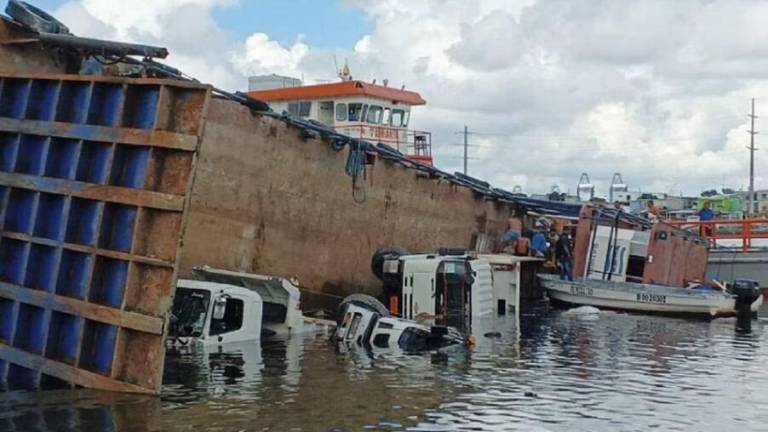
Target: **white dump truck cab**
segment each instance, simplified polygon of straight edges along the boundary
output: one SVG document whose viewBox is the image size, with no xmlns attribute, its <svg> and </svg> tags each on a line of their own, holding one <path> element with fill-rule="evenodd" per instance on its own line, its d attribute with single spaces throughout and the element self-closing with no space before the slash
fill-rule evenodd
<svg viewBox="0 0 768 432">
<path fill-rule="evenodd" d="M 431 326 L 415 321 L 392 316 L 382 304 L 372 297 L 357 294 L 347 297 L 339 307 L 338 323 L 334 336 L 340 347 L 350 349 L 357 347 L 364 348 L 378 353 L 402 351 L 411 352 L 437 349 L 446 346 L 465 342 L 464 338 L 454 330 L 444 326 Z"/>
<path fill-rule="evenodd" d="M 305 319 L 302 314 L 300 302 L 300 291 L 296 284 L 285 278 L 217 269 L 207 266 L 193 268 L 195 274 L 206 281 L 225 284 L 242 288 L 257 293 L 263 301 L 263 313 L 262 332 L 269 335 L 284 335 L 301 332 L 303 328 Z"/>
<path fill-rule="evenodd" d="M 173 305 L 168 338 L 169 342 L 182 345 L 198 342 L 208 345 L 230 342 L 257 341 L 263 336 L 286 335 L 314 330 L 327 329 L 335 324 L 331 321 L 304 317 L 300 308 L 300 290 L 294 283 L 284 278 L 216 269 L 206 266 L 193 268 L 196 279 L 179 279 Z"/>
<path fill-rule="evenodd" d="M 391 313 L 407 319 L 432 320 L 435 324 L 452 327 L 469 333 L 473 322 L 479 318 L 492 316 L 494 311 L 491 267 L 487 260 L 471 258 L 465 250 L 456 248 L 441 248 L 436 254 L 402 255 L 383 259 L 381 266 L 381 277 L 384 282 Z"/>
<path fill-rule="evenodd" d="M 192 342 L 210 345 L 256 340 L 260 338 L 262 326 L 263 304 L 261 296 L 256 292 L 240 287 L 227 284 L 185 279 L 179 279 L 170 318 L 168 340 L 173 344 L 186 345 Z"/>
</svg>

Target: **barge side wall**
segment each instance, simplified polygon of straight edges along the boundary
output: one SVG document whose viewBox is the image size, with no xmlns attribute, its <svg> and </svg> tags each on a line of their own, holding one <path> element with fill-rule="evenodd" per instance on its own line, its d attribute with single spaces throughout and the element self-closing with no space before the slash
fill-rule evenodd
<svg viewBox="0 0 768 432">
<path fill-rule="evenodd" d="M 412 252 L 429 252 L 446 245 L 473 248 L 478 241 L 490 244 L 502 234 L 511 210 L 507 205 L 475 196 L 469 189 L 417 176 L 416 171 L 379 159 L 368 166 L 365 203 L 356 203 L 352 193 L 352 180 L 344 171 L 348 150 L 334 151 L 328 143 L 319 139 L 302 138 L 302 131 L 271 118 L 252 113 L 240 104 L 212 99 L 200 153 L 181 265 L 182 275 L 189 275 L 193 266 L 207 264 L 219 268 L 297 278 L 302 286 L 312 291 L 331 295 L 305 296 L 312 307 L 333 305 L 339 298 L 353 292 L 380 293 L 381 284 L 370 271 L 372 254 L 380 247 L 397 246 Z"/>
</svg>

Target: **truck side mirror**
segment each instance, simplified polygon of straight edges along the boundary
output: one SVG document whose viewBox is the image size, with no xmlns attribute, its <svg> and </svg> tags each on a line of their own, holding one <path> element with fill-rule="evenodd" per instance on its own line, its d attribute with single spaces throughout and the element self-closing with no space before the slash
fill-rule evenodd
<svg viewBox="0 0 768 432">
<path fill-rule="evenodd" d="M 474 272 L 467 272 L 465 275 L 465 284 L 467 285 L 471 285 L 473 284 L 475 280 L 474 276 Z"/>
<path fill-rule="evenodd" d="M 213 320 L 222 320 L 225 316 L 227 300 L 227 296 L 219 296 L 214 300 L 213 311 Z"/>
</svg>

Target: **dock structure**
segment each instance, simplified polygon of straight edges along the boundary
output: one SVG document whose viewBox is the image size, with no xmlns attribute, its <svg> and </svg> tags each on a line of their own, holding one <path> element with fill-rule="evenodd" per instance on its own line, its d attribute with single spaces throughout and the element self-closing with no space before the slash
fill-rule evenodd
<svg viewBox="0 0 768 432">
<path fill-rule="evenodd" d="M 174 290 L 194 167 L 210 90 L 207 86 L 180 81 L 10 71 L 7 63 L 0 71 L 0 381 L 7 381 L 9 386 L 34 387 L 47 382 L 109 390 L 156 394 L 161 388 L 167 315 Z"/>
</svg>

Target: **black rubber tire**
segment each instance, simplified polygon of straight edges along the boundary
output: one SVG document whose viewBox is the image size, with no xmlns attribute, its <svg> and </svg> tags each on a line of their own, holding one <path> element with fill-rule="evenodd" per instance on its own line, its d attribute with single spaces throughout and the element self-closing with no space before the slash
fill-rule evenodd
<svg viewBox="0 0 768 432">
<path fill-rule="evenodd" d="M 374 297 L 364 294 L 352 294 L 343 299 L 337 309 L 337 314 L 336 319 L 338 324 L 340 325 L 344 315 L 345 316 L 347 305 L 352 304 L 372 309 L 383 317 L 387 317 L 391 314 L 384 304 Z"/>
<path fill-rule="evenodd" d="M 383 280 L 383 264 L 385 260 L 396 259 L 401 256 L 410 254 L 402 248 L 392 247 L 390 248 L 382 248 L 377 250 L 374 254 L 371 260 L 371 269 L 375 276 L 381 280 Z"/>
<path fill-rule="evenodd" d="M 65 25 L 49 14 L 38 8 L 25 2 L 17 0 L 9 0 L 5 12 L 16 21 L 33 30 L 40 33 L 47 33 L 70 34 L 69 29 Z"/>
</svg>

